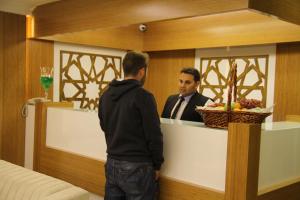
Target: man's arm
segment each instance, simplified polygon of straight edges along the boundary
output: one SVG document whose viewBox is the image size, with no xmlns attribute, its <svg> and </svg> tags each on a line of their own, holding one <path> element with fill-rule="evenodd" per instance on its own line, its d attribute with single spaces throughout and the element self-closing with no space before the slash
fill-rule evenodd
<svg viewBox="0 0 300 200">
<path fill-rule="evenodd" d="M 103 120 L 102 110 L 101 105 L 102 107 L 102 95 L 99 100 L 98 107 L 98 116 L 101 129 L 105 132 L 104 127 L 104 120 L 103 122 L 104 118 Z"/>
<path fill-rule="evenodd" d="M 157 112 L 157 109 L 155 100 L 152 94 L 146 92 L 142 92 L 144 93 L 139 104 L 142 117 L 143 129 L 144 129 L 145 137 L 147 141 L 147 145 L 150 152 L 151 152 L 152 160 L 153 161 L 155 170 L 159 170 L 164 160 L 163 155 L 163 138 L 162 133 L 160 127 L 160 121 L 159 116 Z"/>
</svg>

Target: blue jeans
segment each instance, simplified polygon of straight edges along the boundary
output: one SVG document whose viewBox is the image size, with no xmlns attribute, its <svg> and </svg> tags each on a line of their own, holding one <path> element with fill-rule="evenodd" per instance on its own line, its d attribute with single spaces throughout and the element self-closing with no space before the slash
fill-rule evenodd
<svg viewBox="0 0 300 200">
<path fill-rule="evenodd" d="M 157 195 L 158 188 L 158 184 L 155 180 L 155 171 L 151 163 L 143 162 L 135 162 L 121 161 L 109 158 L 108 157 L 105 167 L 106 180 L 105 191 L 105 196 L 104 200 L 155 200 Z"/>
</svg>

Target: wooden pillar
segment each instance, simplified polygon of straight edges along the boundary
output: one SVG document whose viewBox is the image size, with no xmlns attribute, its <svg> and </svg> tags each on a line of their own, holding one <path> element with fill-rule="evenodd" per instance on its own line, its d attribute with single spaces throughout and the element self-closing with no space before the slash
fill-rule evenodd
<svg viewBox="0 0 300 200">
<path fill-rule="evenodd" d="M 0 12 L 0 49 L 0 160 L 2 157 L 2 130 L 3 124 L 2 126 L 3 112 L 3 93 L 4 71 L 4 62 L 3 58 L 4 46 L 3 47 L 4 39 L 4 13 Z"/>
<path fill-rule="evenodd" d="M 34 144 L 33 163 L 33 170 L 38 171 L 39 171 L 40 167 L 39 165 L 40 163 L 40 152 L 42 147 L 41 142 L 42 142 L 41 138 L 42 136 L 42 132 L 46 130 L 44 130 L 45 126 L 44 126 L 46 118 L 46 108 L 45 103 L 41 102 L 40 102 L 35 105 L 35 113 L 34 132 Z"/>
<path fill-rule="evenodd" d="M 258 186 L 259 157 L 260 149 L 261 126 L 254 124 L 230 123 L 228 129 L 228 136 L 227 159 L 226 175 L 225 196 L 225 200 L 255 200 L 257 196 Z"/>
</svg>

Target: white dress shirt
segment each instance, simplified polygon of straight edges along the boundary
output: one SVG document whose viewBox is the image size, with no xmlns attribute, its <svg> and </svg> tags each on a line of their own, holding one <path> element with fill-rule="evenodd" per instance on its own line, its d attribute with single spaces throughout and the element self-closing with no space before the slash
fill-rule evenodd
<svg viewBox="0 0 300 200">
<path fill-rule="evenodd" d="M 188 96 L 184 97 L 184 101 L 182 102 L 180 107 L 175 118 L 175 119 L 180 120 L 184 110 L 191 98 L 194 94 L 194 93 Z M 176 103 L 172 109 L 170 117 L 171 116 L 172 116 L 175 109 L 179 103 L 180 101 L 180 97 L 183 95 L 179 95 L 178 101 Z M 210 104 L 215 103 L 211 100 L 209 98 L 205 104 L 205 106 Z"/>
<path fill-rule="evenodd" d="M 184 97 L 184 101 L 182 102 L 180 107 L 175 118 L 176 119 L 181 119 L 181 117 L 185 108 L 190 100 L 191 98 L 194 94 L 191 94 L 191 95 Z M 180 95 L 177 102 L 176 103 L 171 112 L 171 116 L 170 114 L 171 117 L 176 107 L 180 101 L 180 99 L 181 95 Z"/>
</svg>

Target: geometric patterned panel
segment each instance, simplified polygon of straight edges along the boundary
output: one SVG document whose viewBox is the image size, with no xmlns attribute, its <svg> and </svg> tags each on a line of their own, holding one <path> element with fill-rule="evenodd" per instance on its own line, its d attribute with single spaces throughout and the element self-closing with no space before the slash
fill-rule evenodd
<svg viewBox="0 0 300 200">
<path fill-rule="evenodd" d="M 202 93 L 214 99 L 215 102 L 227 103 L 227 95 L 230 66 L 232 66 L 233 62 L 237 63 L 237 100 L 240 100 L 242 98 L 252 98 L 256 99 L 261 100 L 264 106 L 266 105 L 267 84 L 268 76 L 268 55 L 258 55 L 253 56 L 241 56 L 221 57 L 217 57 L 201 58 L 200 64 L 201 82 L 199 90 Z"/>
<path fill-rule="evenodd" d="M 110 55 L 105 55 L 68 51 L 60 51 L 60 101 L 71 101 L 78 105 L 79 108 L 86 109 L 91 109 L 93 110 L 98 108 L 98 104 L 99 98 L 103 93 L 113 79 L 121 78 L 122 73 L 121 68 L 122 57 L 118 56 Z"/>
</svg>

